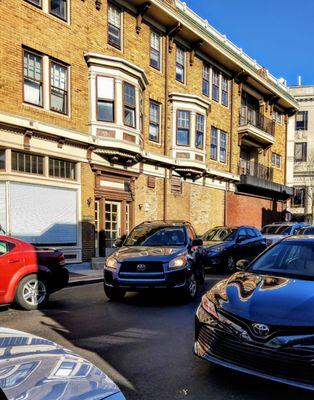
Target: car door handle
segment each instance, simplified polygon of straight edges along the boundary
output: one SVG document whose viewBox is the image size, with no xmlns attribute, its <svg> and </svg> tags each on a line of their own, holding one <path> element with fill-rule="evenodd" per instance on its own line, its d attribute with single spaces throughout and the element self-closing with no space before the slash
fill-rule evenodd
<svg viewBox="0 0 314 400">
<path fill-rule="evenodd" d="M 19 259 L 10 259 L 9 258 L 8 263 L 15 263 L 19 262 Z"/>
</svg>

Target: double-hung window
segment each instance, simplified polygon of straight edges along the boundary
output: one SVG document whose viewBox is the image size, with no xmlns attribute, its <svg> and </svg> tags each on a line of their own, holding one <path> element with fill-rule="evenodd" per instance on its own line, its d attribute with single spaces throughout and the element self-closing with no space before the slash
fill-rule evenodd
<svg viewBox="0 0 314 400">
<path fill-rule="evenodd" d="M 307 130 L 308 128 L 308 111 L 301 111 L 297 113 L 296 118 L 296 124 L 295 129 L 298 130 Z"/>
<path fill-rule="evenodd" d="M 212 77 L 212 99 L 218 102 L 219 102 L 219 85 L 220 75 L 218 71 L 214 69 L 213 68 Z"/>
<path fill-rule="evenodd" d="M 228 79 L 226 76 L 222 75 L 221 78 L 221 102 L 224 106 L 228 107 L 229 97 L 229 84 Z"/>
<path fill-rule="evenodd" d="M 205 123 L 205 119 L 204 115 L 198 114 L 196 116 L 196 128 L 195 143 L 195 147 L 199 149 L 203 149 L 204 147 L 204 143 Z"/>
<path fill-rule="evenodd" d="M 50 100 L 50 109 L 64 114 L 68 114 L 68 68 L 65 66 L 55 62 L 51 62 L 51 77 Z"/>
<path fill-rule="evenodd" d="M 109 77 L 101 76 L 97 76 L 97 120 L 107 122 L 114 122 L 114 98 L 115 100 L 114 93 L 114 79 Z"/>
<path fill-rule="evenodd" d="M 292 207 L 304 207 L 305 205 L 305 189 L 303 188 L 298 188 L 296 189 L 295 190 L 295 194 L 292 200 Z"/>
<path fill-rule="evenodd" d="M 177 145 L 184 146 L 189 146 L 190 142 L 190 112 L 188 111 L 179 110 L 178 112 L 177 110 L 177 137 L 176 142 L 177 140 Z"/>
<path fill-rule="evenodd" d="M 219 161 L 222 163 L 226 163 L 227 159 L 227 135 L 225 132 L 221 131 L 220 132 L 220 137 L 219 154 Z"/>
<path fill-rule="evenodd" d="M 161 68 L 161 35 L 154 31 L 151 31 L 150 38 L 150 66 L 158 70 L 162 69 Z"/>
<path fill-rule="evenodd" d="M 66 21 L 67 19 L 67 0 L 50 0 L 50 13 L 53 15 Z"/>
<path fill-rule="evenodd" d="M 185 50 L 178 46 L 176 48 L 176 80 L 182 83 L 186 82 L 185 81 Z"/>
<path fill-rule="evenodd" d="M 306 161 L 307 157 L 307 142 L 298 142 L 300 143 L 295 143 L 295 161 Z"/>
<path fill-rule="evenodd" d="M 279 110 L 275 109 L 274 108 L 272 115 L 273 120 L 280 124 L 282 124 L 282 114 Z"/>
<path fill-rule="evenodd" d="M 124 83 L 124 125 L 134 128 L 136 127 L 136 104 L 135 91 L 135 87 L 132 85 L 128 83 Z"/>
<path fill-rule="evenodd" d="M 121 18 L 122 14 L 121 9 L 120 9 L 112 4 L 109 4 L 108 9 L 108 43 L 113 46 L 119 49 L 121 49 Z"/>
<path fill-rule="evenodd" d="M 31 104 L 38 106 L 43 106 L 43 79 L 42 56 L 26 51 L 24 51 L 24 101 Z"/>
<path fill-rule="evenodd" d="M 214 127 L 212 127 L 211 130 L 211 134 L 210 153 L 210 158 L 213 160 L 217 160 L 218 148 L 218 129 Z"/>
<path fill-rule="evenodd" d="M 272 153 L 272 166 L 279 168 L 281 168 L 281 156 L 275 153 Z"/>
<path fill-rule="evenodd" d="M 160 106 L 157 102 L 150 101 L 149 123 L 149 140 L 156 142 L 160 142 Z"/>
<path fill-rule="evenodd" d="M 208 96 L 209 98 L 210 92 L 210 68 L 208 65 L 204 64 L 203 65 L 203 74 L 202 91 L 203 95 Z"/>
<path fill-rule="evenodd" d="M 42 7 L 42 0 L 27 0 L 27 2 L 31 3 L 39 7 Z"/>
</svg>

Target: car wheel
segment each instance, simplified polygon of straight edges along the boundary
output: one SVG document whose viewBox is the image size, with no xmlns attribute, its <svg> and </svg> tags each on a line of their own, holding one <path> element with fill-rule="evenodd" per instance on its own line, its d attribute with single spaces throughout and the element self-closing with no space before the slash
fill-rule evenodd
<svg viewBox="0 0 314 400">
<path fill-rule="evenodd" d="M 32 274 L 25 277 L 20 281 L 16 291 L 15 298 L 15 302 L 21 307 L 26 310 L 34 310 L 45 304 L 47 302 L 49 295 L 47 282 L 40 278 L 36 274 Z"/>
<path fill-rule="evenodd" d="M 183 291 L 183 295 L 184 299 L 190 301 L 194 300 L 197 294 L 199 286 L 197 278 L 195 274 L 196 273 L 191 273 L 190 277 L 187 280 L 184 287 Z"/>
<path fill-rule="evenodd" d="M 124 289 L 116 288 L 105 285 L 104 290 L 106 295 L 110 300 L 114 300 L 118 301 L 123 299 L 126 293 L 126 292 Z"/>
<path fill-rule="evenodd" d="M 226 264 L 225 266 L 226 272 L 230 273 L 235 271 L 236 264 L 235 260 L 233 256 L 228 256 L 226 260 Z"/>
</svg>

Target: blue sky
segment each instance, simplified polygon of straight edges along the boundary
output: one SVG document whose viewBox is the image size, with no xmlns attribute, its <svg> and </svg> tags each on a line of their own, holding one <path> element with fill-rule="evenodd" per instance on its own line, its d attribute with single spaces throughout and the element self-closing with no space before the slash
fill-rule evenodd
<svg viewBox="0 0 314 400">
<path fill-rule="evenodd" d="M 209 22 L 213 26 L 232 41 L 260 64 L 268 69 L 276 77 L 284 77 L 290 85 L 297 84 L 297 76 L 302 75 L 302 84 L 314 84 L 314 0 L 308 0 L 206 0 L 185 0 L 188 6 Z"/>
</svg>

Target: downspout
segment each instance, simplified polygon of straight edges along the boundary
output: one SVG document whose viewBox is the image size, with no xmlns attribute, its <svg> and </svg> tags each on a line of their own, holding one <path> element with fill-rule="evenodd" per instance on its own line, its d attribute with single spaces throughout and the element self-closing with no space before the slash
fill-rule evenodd
<svg viewBox="0 0 314 400">
<path fill-rule="evenodd" d="M 230 106 L 230 137 L 229 156 L 229 172 L 232 173 L 232 159 L 233 141 L 233 137 L 234 111 L 234 79 L 231 80 L 231 84 L 230 99 L 231 99 Z M 229 190 L 229 182 L 226 182 L 226 186 L 224 196 L 224 225 L 227 225 L 228 217 L 228 198 L 227 193 Z"/>
<path fill-rule="evenodd" d="M 169 39 L 168 35 L 166 35 L 165 46 L 165 91 L 164 96 L 165 96 L 164 119 L 164 155 L 167 156 L 167 150 L 168 130 L 168 97 L 169 93 L 168 86 L 168 53 Z M 167 220 L 167 183 L 168 171 L 165 167 L 164 185 L 163 208 L 163 220 Z"/>
</svg>

